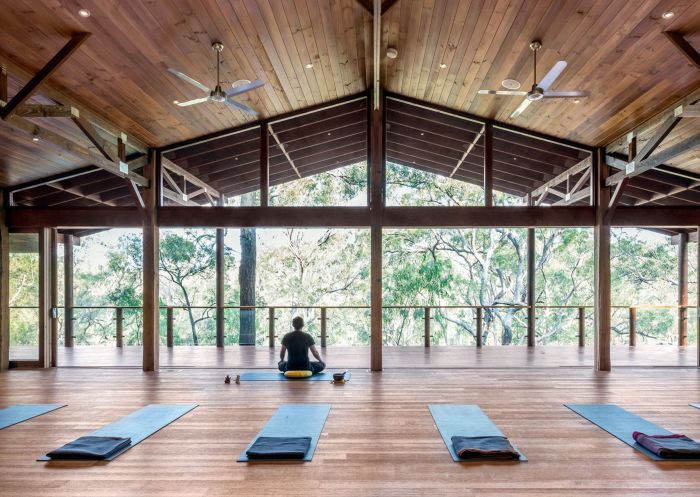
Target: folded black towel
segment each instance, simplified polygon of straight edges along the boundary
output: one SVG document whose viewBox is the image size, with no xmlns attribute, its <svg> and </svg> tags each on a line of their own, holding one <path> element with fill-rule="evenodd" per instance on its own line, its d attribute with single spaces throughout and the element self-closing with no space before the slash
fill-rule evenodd
<svg viewBox="0 0 700 497">
<path fill-rule="evenodd" d="M 131 438 L 94 436 L 83 436 L 47 454 L 51 459 L 95 459 L 100 460 L 108 458 L 131 444 Z"/>
<path fill-rule="evenodd" d="M 500 436 L 466 437 L 467 436 L 453 436 L 451 439 L 454 449 L 460 458 L 468 459 L 518 460 L 520 455 L 510 443 L 506 437 Z"/>
<path fill-rule="evenodd" d="M 249 459 L 303 459 L 310 447 L 311 441 L 311 437 L 258 437 L 246 453 Z"/>
<path fill-rule="evenodd" d="M 664 458 L 686 458 L 693 459 L 700 458 L 700 443 L 697 442 L 682 434 L 662 435 L 649 435 L 639 432 L 634 432 L 633 437 L 635 441 L 652 452 Z"/>
</svg>

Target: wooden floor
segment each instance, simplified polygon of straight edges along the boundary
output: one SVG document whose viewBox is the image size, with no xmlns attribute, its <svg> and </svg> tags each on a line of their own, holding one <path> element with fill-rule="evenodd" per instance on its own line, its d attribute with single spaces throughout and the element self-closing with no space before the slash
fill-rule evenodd
<svg viewBox="0 0 700 497">
<path fill-rule="evenodd" d="M 425 367 L 430 368 L 497 368 L 530 367 L 593 367 L 593 347 L 553 346 L 548 345 L 531 348 L 515 346 L 501 347 L 488 346 L 484 348 L 435 346 L 427 349 L 423 347 L 384 347 L 384 367 L 393 368 Z M 269 368 L 277 366 L 279 350 L 266 347 L 228 347 L 223 350 L 208 346 L 191 347 L 179 346 L 172 349 L 161 347 L 160 352 L 161 367 L 235 368 Z M 695 344 L 687 347 L 667 346 L 613 346 L 612 351 L 612 362 L 615 367 L 638 366 L 676 366 L 693 367 L 697 365 L 697 349 Z M 79 346 L 71 349 L 59 348 L 58 365 L 68 367 L 140 367 L 142 359 L 141 347 L 125 347 L 120 349 L 113 346 Z M 321 351 L 329 366 L 337 368 L 369 368 L 370 358 L 368 347 L 329 347 Z M 20 356 L 31 357 L 32 353 L 20 351 Z"/>
<path fill-rule="evenodd" d="M 133 369 L 92 369 L 14 370 L 0 374 L 0 407 L 18 403 L 62 402 L 68 407 L 0 431 L 0 494 L 14 497 L 189 496 L 321 496 L 325 497 L 392 496 L 654 496 L 697 497 L 700 478 L 700 462 L 653 462 L 566 409 L 564 402 L 615 402 L 667 428 L 700 439 L 700 410 L 689 407 L 688 402 L 700 402 L 700 371 L 696 369 L 662 368 L 624 368 L 602 375 L 583 368 L 555 369 L 465 370 L 387 370 L 381 373 L 355 372 L 350 383 L 340 386 L 323 383 L 254 382 L 226 385 L 222 382 L 224 370 L 171 369 L 149 374 Z M 33 461 L 38 455 L 143 406 L 155 402 L 195 402 L 199 407 L 110 463 L 67 463 L 52 465 Z M 328 402 L 333 405 L 313 461 L 305 464 L 245 465 L 234 461 L 277 407 L 284 402 Z M 427 409 L 429 403 L 478 403 L 530 459 L 527 463 L 460 464 L 452 462 Z"/>
</svg>

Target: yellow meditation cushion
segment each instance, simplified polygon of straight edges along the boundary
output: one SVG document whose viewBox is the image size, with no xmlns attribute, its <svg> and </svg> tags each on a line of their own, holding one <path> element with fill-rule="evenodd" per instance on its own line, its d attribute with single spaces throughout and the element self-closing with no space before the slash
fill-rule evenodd
<svg viewBox="0 0 700 497">
<path fill-rule="evenodd" d="M 312 372 L 308 370 L 292 370 L 284 372 L 284 376 L 288 378 L 306 378 L 312 376 Z"/>
</svg>

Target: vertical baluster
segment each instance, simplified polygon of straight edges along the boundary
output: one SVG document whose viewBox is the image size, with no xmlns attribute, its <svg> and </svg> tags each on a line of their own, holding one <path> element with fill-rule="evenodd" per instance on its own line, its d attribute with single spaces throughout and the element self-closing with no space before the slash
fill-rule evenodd
<svg viewBox="0 0 700 497">
<path fill-rule="evenodd" d="M 168 306 L 166 312 L 166 344 L 168 348 L 173 348 L 173 327 L 174 321 L 173 317 L 174 311 L 173 307 Z"/>
<path fill-rule="evenodd" d="M 585 307 L 578 307 L 578 344 L 580 348 L 585 346 Z"/>
<path fill-rule="evenodd" d="M 269 330 L 268 335 L 269 345 L 270 349 L 275 347 L 275 308 L 270 306 L 269 311 Z"/>
<path fill-rule="evenodd" d="M 482 311 L 483 311 L 482 307 L 476 307 L 476 347 L 482 347 L 483 343 L 482 342 Z"/>
<path fill-rule="evenodd" d="M 634 307 L 629 307 L 629 346 L 632 347 L 636 346 L 636 314 L 637 309 Z"/>
<path fill-rule="evenodd" d="M 116 310 L 116 346 L 120 348 L 123 347 L 123 308 L 119 307 Z"/>
<path fill-rule="evenodd" d="M 429 349 L 431 342 L 431 307 L 425 307 L 424 310 L 424 346 Z"/>
<path fill-rule="evenodd" d="M 321 348 L 325 348 L 327 344 L 327 308 L 322 306 L 321 311 L 321 318 L 320 316 L 321 324 Z"/>
</svg>

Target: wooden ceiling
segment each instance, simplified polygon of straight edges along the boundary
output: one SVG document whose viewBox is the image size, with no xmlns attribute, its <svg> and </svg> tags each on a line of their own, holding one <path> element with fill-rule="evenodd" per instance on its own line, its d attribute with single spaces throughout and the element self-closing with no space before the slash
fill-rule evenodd
<svg viewBox="0 0 700 497">
<path fill-rule="evenodd" d="M 161 146 L 239 125 L 252 119 L 217 103 L 181 109 L 171 102 L 198 96 L 197 90 L 167 73 L 172 66 L 211 86 L 214 82 L 213 39 L 224 42 L 222 78 L 228 83 L 241 79 L 265 79 L 269 84 L 240 98 L 266 118 L 366 90 L 371 80 L 371 16 L 358 0 L 203 0 L 106 2 L 101 0 L 63 0 L 59 2 L 18 0 L 6 3 L 0 11 L 0 62 L 7 63 L 16 88 L 58 51 L 74 31 L 88 31 L 94 34 L 47 83 L 80 107 L 111 121 L 130 135 L 151 146 Z M 663 30 L 680 31 L 692 45 L 700 49 L 700 2 L 685 0 L 397 0 L 382 17 L 382 54 L 390 45 L 399 51 L 397 59 L 382 58 L 382 83 L 389 91 L 590 145 L 607 144 L 700 87 L 700 74 L 662 34 Z M 520 98 L 476 95 L 480 88 L 499 88 L 501 80 L 512 77 L 528 87 L 532 79 L 532 61 L 528 43 L 535 38 L 542 40 L 538 74 L 543 74 L 558 60 L 567 60 L 568 66 L 553 88 L 590 90 L 594 96 L 575 105 L 570 99 L 536 102 L 518 118 L 508 119 Z M 11 134 L 5 126 L 0 126 L 0 187 L 85 165 Z M 698 125 L 695 119 L 673 133 L 694 133 Z M 81 7 L 92 12 L 87 20 L 77 15 Z M 53 124 L 74 134 L 73 124 Z M 671 10 L 676 16 L 666 21 L 660 15 Z"/>
</svg>

